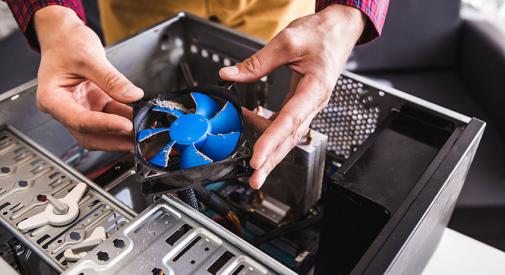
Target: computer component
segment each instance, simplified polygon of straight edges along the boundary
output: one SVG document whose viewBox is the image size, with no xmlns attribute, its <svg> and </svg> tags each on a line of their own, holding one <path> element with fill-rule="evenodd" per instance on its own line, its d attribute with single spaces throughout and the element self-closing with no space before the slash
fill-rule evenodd
<svg viewBox="0 0 505 275">
<path fill-rule="evenodd" d="M 233 95 L 232 86 L 227 88 L 214 85 L 206 85 L 181 91 L 167 93 L 136 103 L 134 124 L 135 132 L 135 146 L 138 174 L 145 180 L 153 180 L 157 179 L 170 186 L 181 188 L 196 183 L 204 183 L 214 181 L 228 175 L 233 171 L 234 176 L 245 175 L 248 165 L 247 160 L 251 153 L 251 146 L 246 133 L 238 100 Z"/>
<path fill-rule="evenodd" d="M 53 156 L 32 142 L 12 127 L 1 127 L 0 132 L 0 221 L 13 235 L 17 240 L 36 253 L 57 271 L 61 272 L 114 232 L 118 230 L 132 218 L 134 214 L 91 182 L 83 178 L 63 164 Z M 100 234 L 100 242 L 95 236 L 99 230 Z"/>
<path fill-rule="evenodd" d="M 272 198 L 286 205 L 290 206 L 290 215 L 294 216 L 297 218 L 308 214 L 309 210 L 316 205 L 321 196 L 323 181 L 323 177 L 327 151 L 328 141 L 328 136 L 310 128 L 308 133 L 297 145 L 294 149 L 290 151 L 287 155 L 273 170 L 266 180 L 261 189 L 263 193 L 267 194 Z M 273 113 L 266 108 L 257 108 L 257 114 L 269 119 Z"/>
<path fill-rule="evenodd" d="M 268 208 L 269 214 L 262 216 L 258 213 L 240 212 L 238 208 L 222 208 L 221 214 L 230 209 L 240 217 L 240 233 L 226 223 L 219 212 L 208 215 L 231 230 L 226 233 L 250 241 L 284 265 L 294 270 L 311 274 L 419 274 L 431 255 L 449 219 L 484 130 L 485 122 L 465 116 L 348 72 L 342 72 L 325 115 L 316 118 L 313 127 L 329 136 L 326 166 L 320 201 L 315 209 L 322 207 L 321 221 L 317 223 L 318 214 L 297 219 L 288 214 L 301 202 L 285 203 L 266 194 L 266 200 L 255 206 Z M 240 62 L 264 46 L 261 42 L 219 25 L 191 15 L 181 13 L 143 32 L 107 49 L 107 55 L 112 64 L 150 96 L 181 90 L 188 86 L 184 76 L 183 63 L 192 70 L 193 83 L 218 83 L 218 68 Z M 73 142 L 60 124 L 37 110 L 35 100 L 36 80 L 0 95 L 0 123 L 14 125 L 47 149 L 62 155 L 61 141 L 69 140 Z M 289 88 L 290 71 L 288 67 L 281 67 L 257 82 L 235 86 L 242 105 L 251 109 L 259 105 L 278 111 Z M 119 177 L 114 174 L 100 179 L 106 189 L 140 211 L 145 207 L 142 191 L 166 192 L 167 184 L 147 180 L 140 174 L 141 185 L 131 172 Z M 107 239 L 84 257 L 93 257 L 105 266 L 114 265 L 114 239 Z M 151 257 L 144 257 L 143 263 L 159 263 L 167 246 L 161 246 L 166 239 L 157 239 L 160 244 L 153 244 Z M 310 223 L 317 222 L 311 229 L 315 230 L 316 236 L 306 235 L 307 245 L 295 238 L 300 232 L 284 235 Z M 44 255 L 40 246 L 33 246 L 28 249 L 19 248 L 19 257 L 23 257 L 32 251 Z M 157 237 L 147 233 L 139 235 L 138 242 L 150 243 Z M 244 188 L 242 193 L 246 202 L 256 194 Z M 163 272 L 161 265 L 148 271 L 157 274 Z M 283 217 L 276 228 L 274 212 Z M 71 252 L 79 256 L 79 247 L 70 246 Z M 156 194 L 151 194 L 145 201 L 149 205 Z M 138 232 L 154 231 L 147 225 Z M 298 177 L 289 177 L 293 184 L 297 184 Z M 207 204 L 219 204 L 208 197 Z M 180 171 L 188 171 L 208 166 L 200 166 Z M 243 188 L 247 179 L 239 179 Z M 107 184 L 108 178 L 114 178 L 114 182 Z M 98 250 L 102 246 L 112 250 Z M 121 247 L 121 241 L 116 241 L 116 246 Z M 236 273 L 246 273 L 245 268 Z M 215 229 L 214 222 L 208 226 Z M 93 235 L 91 230 L 85 237 Z"/>
<path fill-rule="evenodd" d="M 206 185 L 207 190 L 217 195 L 228 204 L 230 208 L 234 210 L 241 222 L 239 231 L 235 233 L 267 254 L 296 272 L 302 274 L 306 274 L 313 264 L 319 244 L 319 225 L 323 216 L 323 212 L 318 203 L 314 203 L 305 216 L 294 215 L 293 208 L 297 205 L 287 205 L 277 200 L 268 193 L 253 189 L 245 183 L 235 180 Z M 218 217 L 214 212 L 214 208 L 210 207 L 201 209 L 202 213 L 218 221 L 225 226 L 230 225 L 227 221 Z"/>
<path fill-rule="evenodd" d="M 211 220 L 189 207 L 172 196 L 163 196 L 125 227 L 92 251 L 64 274 L 191 274 L 296 274 L 274 260 L 250 244 L 226 230 Z"/>
</svg>

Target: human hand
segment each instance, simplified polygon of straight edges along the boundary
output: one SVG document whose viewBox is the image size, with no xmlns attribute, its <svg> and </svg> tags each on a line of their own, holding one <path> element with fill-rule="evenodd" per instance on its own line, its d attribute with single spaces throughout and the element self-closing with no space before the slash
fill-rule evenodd
<svg viewBox="0 0 505 275">
<path fill-rule="evenodd" d="M 131 137 L 133 126 L 132 121 L 132 108 L 126 104 L 135 101 L 143 97 L 143 91 L 135 86 L 110 64 L 106 57 L 104 49 L 97 35 L 83 23 L 71 9 L 55 5 L 40 9 L 35 14 L 34 22 L 41 49 L 41 61 L 38 73 L 37 104 L 41 110 L 52 115 L 56 119 L 61 122 L 82 145 L 90 149 L 114 151 L 115 150 L 130 151 L 134 149 Z"/>
<path fill-rule="evenodd" d="M 271 123 L 261 119 L 256 119 L 264 131 L 255 144 L 250 164 L 255 171 L 249 181 L 252 188 L 260 188 L 271 171 L 307 133 L 311 121 L 328 103 L 333 89 L 347 59 L 364 29 L 365 19 L 360 11 L 352 7 L 341 5 L 333 5 L 320 12 L 295 20 L 276 36 L 262 49 L 236 66 L 227 67 L 220 69 L 220 77 L 226 81 L 247 82 L 256 81 L 282 65 L 287 65 L 293 72 L 290 89 L 281 109 Z M 245 112 L 246 116 L 254 121 L 253 113 Z"/>
</svg>

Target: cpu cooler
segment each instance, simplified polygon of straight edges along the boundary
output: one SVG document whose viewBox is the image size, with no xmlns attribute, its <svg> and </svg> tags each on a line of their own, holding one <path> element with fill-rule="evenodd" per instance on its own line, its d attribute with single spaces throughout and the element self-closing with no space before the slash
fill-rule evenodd
<svg viewBox="0 0 505 275">
<path fill-rule="evenodd" d="M 207 183 L 225 179 L 234 178 L 250 174 L 248 163 L 252 150 L 248 132 L 243 119 L 241 108 L 232 84 L 227 87 L 214 85 L 204 85 L 180 91 L 171 92 L 137 102 L 134 107 L 134 124 L 136 165 L 137 175 L 141 181 L 155 182 L 173 189 L 182 189 L 187 188 L 196 183 Z"/>
</svg>

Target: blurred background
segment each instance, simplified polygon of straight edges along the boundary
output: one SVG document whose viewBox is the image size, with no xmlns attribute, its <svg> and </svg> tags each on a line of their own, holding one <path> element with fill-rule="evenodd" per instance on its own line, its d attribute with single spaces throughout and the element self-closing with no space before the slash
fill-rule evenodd
<svg viewBox="0 0 505 275">
<path fill-rule="evenodd" d="M 482 119 L 488 123 L 483 139 L 450 223 L 450 227 L 499 249 L 505 250 L 505 124 L 505 0 L 396 0 L 392 0 L 382 38 L 373 42 L 356 48 L 348 64 L 348 69 L 440 105 L 464 114 Z M 0 94 L 36 77 L 40 55 L 29 48 L 4 2 L 0 2 Z M 100 25 L 96 1 L 86 0 L 85 5 L 88 25 L 101 35 Z"/>
</svg>

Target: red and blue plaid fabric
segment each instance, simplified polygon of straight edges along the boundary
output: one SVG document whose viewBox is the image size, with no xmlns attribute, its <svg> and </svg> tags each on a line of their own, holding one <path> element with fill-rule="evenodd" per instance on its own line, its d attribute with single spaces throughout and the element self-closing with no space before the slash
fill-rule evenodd
<svg viewBox="0 0 505 275">
<path fill-rule="evenodd" d="M 335 4 L 342 4 L 352 6 L 357 8 L 360 10 L 368 17 L 369 21 L 361 38 L 360 43 L 367 42 L 377 37 L 381 34 L 384 24 L 386 16 L 389 3 L 389 0 L 316 0 L 316 11 L 321 10 L 330 5 Z"/>
<path fill-rule="evenodd" d="M 38 45 L 35 32 L 33 28 L 32 19 L 34 13 L 41 8 L 50 5 L 60 5 L 73 9 L 80 18 L 85 22 L 85 15 L 81 0 L 3 0 L 8 4 L 19 26 L 26 36 L 33 48 L 38 48 Z M 352 6 L 357 8 L 363 12 L 369 18 L 369 22 L 359 42 L 367 42 L 380 35 L 383 27 L 387 11 L 389 0 L 316 0 L 316 11 L 321 10 L 330 5 L 335 4 L 342 4 Z"/>
</svg>

